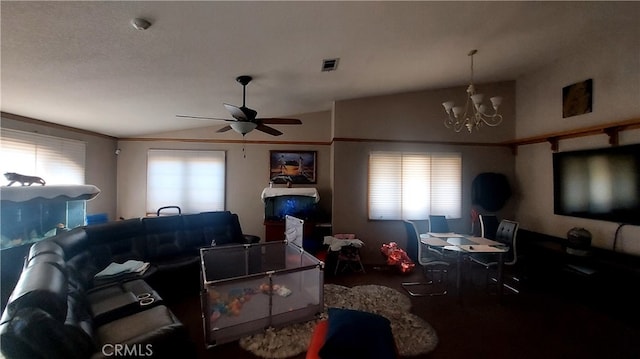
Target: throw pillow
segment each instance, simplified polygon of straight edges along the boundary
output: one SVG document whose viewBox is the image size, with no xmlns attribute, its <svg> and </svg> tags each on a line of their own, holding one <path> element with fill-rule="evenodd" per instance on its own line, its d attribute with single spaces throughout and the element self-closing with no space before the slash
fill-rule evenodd
<svg viewBox="0 0 640 359">
<path fill-rule="evenodd" d="M 396 358 L 395 344 L 389 320 L 376 314 L 355 310 L 335 308 L 328 308 L 329 319 L 328 330 L 325 342 L 319 352 L 321 359 L 352 359 L 356 358 L 377 359 L 389 359 Z"/>
</svg>

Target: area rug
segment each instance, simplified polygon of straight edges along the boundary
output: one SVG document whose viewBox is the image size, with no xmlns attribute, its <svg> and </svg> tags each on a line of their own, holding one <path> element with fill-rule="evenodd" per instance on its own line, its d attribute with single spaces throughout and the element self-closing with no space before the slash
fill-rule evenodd
<svg viewBox="0 0 640 359">
<path fill-rule="evenodd" d="M 378 314 L 390 320 L 393 334 L 400 356 L 411 356 L 428 353 L 435 349 L 438 339 L 436 332 L 426 321 L 410 313 L 411 303 L 408 297 L 394 289 L 376 285 L 364 285 L 351 288 L 327 283 L 324 287 L 324 304 L 325 310 L 318 319 L 285 327 L 279 329 L 269 328 L 265 332 L 241 338 L 238 345 L 257 356 L 265 358 L 287 358 L 306 352 L 308 346 L 317 321 L 327 317 L 327 308 L 334 307 L 358 310 Z"/>
</svg>

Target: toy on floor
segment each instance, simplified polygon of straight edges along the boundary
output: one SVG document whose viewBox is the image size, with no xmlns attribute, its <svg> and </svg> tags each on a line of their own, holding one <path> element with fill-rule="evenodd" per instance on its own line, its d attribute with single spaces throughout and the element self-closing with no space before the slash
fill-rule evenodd
<svg viewBox="0 0 640 359">
<path fill-rule="evenodd" d="M 269 286 L 271 285 L 264 283 L 266 284 L 261 284 L 259 288 L 260 291 L 265 294 L 269 294 L 274 293 L 282 297 L 286 297 L 292 294 L 292 291 L 284 286 L 284 285 L 273 284 L 273 286 Z"/>
<path fill-rule="evenodd" d="M 397 266 L 402 273 L 408 273 L 412 271 L 415 265 L 404 250 L 398 247 L 396 242 L 391 242 L 388 244 L 383 244 L 381 248 L 381 252 L 387 257 L 387 265 Z"/>
<path fill-rule="evenodd" d="M 210 320 L 212 324 L 223 315 L 236 316 L 240 314 L 243 304 L 250 300 L 252 295 L 256 294 L 256 291 L 252 288 L 237 288 L 231 290 L 225 295 L 213 290 L 208 291 L 209 300 L 211 311 Z"/>
</svg>

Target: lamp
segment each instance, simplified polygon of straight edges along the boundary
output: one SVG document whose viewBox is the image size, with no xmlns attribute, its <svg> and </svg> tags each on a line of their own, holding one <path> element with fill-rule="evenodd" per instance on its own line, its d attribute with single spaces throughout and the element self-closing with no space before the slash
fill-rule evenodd
<svg viewBox="0 0 640 359">
<path fill-rule="evenodd" d="M 230 126 L 233 130 L 243 135 L 243 136 L 255 129 L 258 125 L 254 122 L 244 121 L 238 121 L 231 123 Z"/>
<path fill-rule="evenodd" d="M 466 103 L 464 107 L 456 106 L 453 101 L 449 101 L 442 103 L 447 115 L 447 117 L 444 122 L 445 127 L 453 129 L 456 132 L 460 132 L 464 127 L 471 133 L 474 129 L 478 129 L 484 124 L 488 126 L 493 127 L 500 125 L 503 119 L 502 115 L 498 114 L 498 109 L 502 102 L 502 97 L 490 97 L 492 112 L 487 106 L 482 103 L 484 95 L 477 93 L 473 81 L 473 57 L 478 51 L 474 49 L 467 55 L 471 57 L 471 74 L 470 83 L 466 91 L 467 95 Z"/>
</svg>

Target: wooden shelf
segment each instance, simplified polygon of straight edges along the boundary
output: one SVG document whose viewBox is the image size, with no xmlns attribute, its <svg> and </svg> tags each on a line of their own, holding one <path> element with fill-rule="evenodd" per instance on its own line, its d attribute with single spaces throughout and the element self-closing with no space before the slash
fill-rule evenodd
<svg viewBox="0 0 640 359">
<path fill-rule="evenodd" d="M 560 140 L 594 135 L 605 134 L 609 136 L 609 143 L 613 146 L 617 146 L 619 141 L 619 132 L 627 130 L 636 129 L 640 128 L 640 118 L 635 118 L 629 120 L 605 124 L 591 126 L 583 128 L 556 132 L 535 136 L 525 138 L 502 142 L 501 145 L 508 146 L 517 154 L 517 147 L 524 145 L 548 142 L 551 144 L 551 151 L 558 151 L 558 144 Z"/>
</svg>

